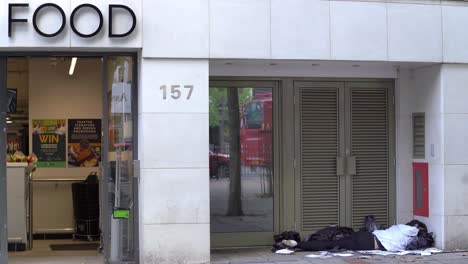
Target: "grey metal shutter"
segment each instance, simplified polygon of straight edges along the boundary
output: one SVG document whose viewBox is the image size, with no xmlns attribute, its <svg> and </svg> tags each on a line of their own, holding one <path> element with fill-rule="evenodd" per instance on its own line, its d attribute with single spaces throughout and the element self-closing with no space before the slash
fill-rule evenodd
<svg viewBox="0 0 468 264">
<path fill-rule="evenodd" d="M 413 116 L 413 158 L 418 159 L 424 159 L 425 157 L 425 114 L 423 113 L 414 113 Z"/>
<path fill-rule="evenodd" d="M 368 215 L 374 215 L 379 223 L 386 225 L 389 223 L 389 145 L 388 102 L 388 90 L 385 88 L 366 88 L 352 87 L 351 92 L 351 150 L 352 156 L 356 157 L 356 175 L 352 176 L 352 227 L 356 229 L 363 226 L 364 217 Z"/>
<path fill-rule="evenodd" d="M 336 159 L 339 153 L 339 88 L 316 88 L 310 89 L 304 88 L 300 89 L 300 130 L 301 136 L 300 140 L 301 148 L 301 202 L 302 230 L 316 230 L 332 224 L 339 224 L 339 179 L 336 172 Z"/>
</svg>

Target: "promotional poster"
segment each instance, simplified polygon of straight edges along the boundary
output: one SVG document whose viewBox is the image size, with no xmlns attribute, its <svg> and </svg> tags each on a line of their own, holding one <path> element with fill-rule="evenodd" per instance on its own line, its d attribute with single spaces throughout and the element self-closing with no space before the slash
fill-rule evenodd
<svg viewBox="0 0 468 264">
<path fill-rule="evenodd" d="M 102 147 L 101 136 L 101 119 L 68 119 L 68 167 L 98 167 L 101 159 L 101 151 Z"/>
<path fill-rule="evenodd" d="M 37 167 L 45 167 L 58 168 L 65 167 L 66 163 L 66 121 L 63 119 L 49 119 L 45 120 L 33 120 L 32 137 L 33 151 L 37 156 L 38 160 Z"/>
</svg>

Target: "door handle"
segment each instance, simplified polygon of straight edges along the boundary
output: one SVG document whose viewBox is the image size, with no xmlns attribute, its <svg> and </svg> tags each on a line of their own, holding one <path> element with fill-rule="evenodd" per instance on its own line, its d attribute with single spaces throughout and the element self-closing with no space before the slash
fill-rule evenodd
<svg viewBox="0 0 468 264">
<path fill-rule="evenodd" d="M 337 176 L 344 176 L 345 174 L 345 158 L 343 157 L 337 157 L 336 160 L 336 172 Z"/>
<path fill-rule="evenodd" d="M 356 175 L 356 157 L 354 156 L 350 156 L 348 157 L 347 158 L 346 165 L 347 167 L 347 171 L 348 175 Z"/>
<path fill-rule="evenodd" d="M 133 177 L 137 179 L 139 183 L 140 177 L 140 160 L 133 160 Z"/>
</svg>

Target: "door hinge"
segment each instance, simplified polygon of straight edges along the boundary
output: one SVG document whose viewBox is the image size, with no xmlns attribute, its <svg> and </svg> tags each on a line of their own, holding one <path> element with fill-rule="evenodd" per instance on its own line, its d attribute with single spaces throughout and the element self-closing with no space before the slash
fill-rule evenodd
<svg viewBox="0 0 468 264">
<path fill-rule="evenodd" d="M 295 106 L 296 104 L 296 95 L 293 96 L 293 102 Z"/>
<path fill-rule="evenodd" d="M 298 167 L 297 166 L 297 160 L 298 159 L 294 158 L 294 168 Z"/>
</svg>

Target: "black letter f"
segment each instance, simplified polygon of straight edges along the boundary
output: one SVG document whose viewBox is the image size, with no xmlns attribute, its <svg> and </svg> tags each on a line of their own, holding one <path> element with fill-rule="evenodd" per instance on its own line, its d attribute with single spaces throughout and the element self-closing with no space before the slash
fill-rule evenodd
<svg viewBox="0 0 468 264">
<path fill-rule="evenodd" d="M 26 22 L 29 20 L 25 19 L 13 19 L 12 16 L 13 16 L 12 12 L 14 7 L 29 7 L 29 4 L 27 3 L 20 3 L 18 4 L 9 4 L 8 25 L 8 36 L 11 37 L 12 33 L 12 23 L 17 22 Z"/>
</svg>

